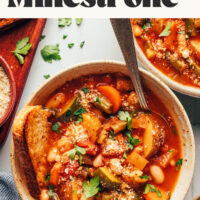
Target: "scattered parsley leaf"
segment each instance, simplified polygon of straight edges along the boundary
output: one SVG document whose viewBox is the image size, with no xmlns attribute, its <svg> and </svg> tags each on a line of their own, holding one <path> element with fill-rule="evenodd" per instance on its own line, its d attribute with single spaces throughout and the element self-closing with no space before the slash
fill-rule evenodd
<svg viewBox="0 0 200 200">
<path fill-rule="evenodd" d="M 135 148 L 134 147 L 135 146 L 139 144 L 140 144 L 141 141 L 137 138 L 134 138 L 130 132 L 127 132 L 125 133 L 128 139 L 128 143 L 132 145 L 133 146 L 131 149 Z"/>
<path fill-rule="evenodd" d="M 46 176 L 45 181 L 47 184 L 50 180 L 50 173 L 48 172 Z"/>
<path fill-rule="evenodd" d="M 80 114 L 78 118 L 75 123 L 76 124 L 78 124 L 82 122 L 83 120 L 83 118 Z"/>
<path fill-rule="evenodd" d="M 73 48 L 74 44 L 75 43 L 69 43 L 68 46 L 69 48 Z"/>
<path fill-rule="evenodd" d="M 81 165 L 82 163 L 82 155 L 85 155 L 86 153 L 86 149 L 78 146 L 77 145 L 73 148 L 75 149 L 70 150 L 69 155 L 70 159 L 73 160 L 74 160 L 76 154 L 77 155 L 79 156 L 79 161 Z"/>
<path fill-rule="evenodd" d="M 59 54 L 60 51 L 59 46 L 58 44 L 54 45 L 47 45 L 41 50 L 41 54 L 44 60 L 45 61 L 51 63 L 52 63 L 53 60 L 61 60 L 61 56 Z"/>
<path fill-rule="evenodd" d="M 48 74 L 47 75 L 43 75 L 43 77 L 46 79 L 50 78 L 50 75 Z"/>
<path fill-rule="evenodd" d="M 99 177 L 96 177 L 89 180 L 91 181 L 89 183 L 85 181 L 84 182 L 83 186 L 84 192 L 86 196 L 86 198 L 89 198 L 96 195 L 98 193 L 99 189 L 100 179 Z"/>
<path fill-rule="evenodd" d="M 58 122 L 57 122 L 53 124 L 52 129 L 53 132 L 57 132 L 60 126 Z"/>
<path fill-rule="evenodd" d="M 169 22 L 165 28 L 159 36 L 159 37 L 168 36 L 171 34 L 171 30 L 170 30 L 172 26 L 172 22 Z"/>
<path fill-rule="evenodd" d="M 118 114 L 119 119 L 123 121 L 128 121 L 129 118 L 130 120 L 130 116 L 129 112 L 125 111 L 119 111 Z"/>
<path fill-rule="evenodd" d="M 101 102 L 99 98 L 99 95 L 96 99 L 96 102 L 100 104 L 101 104 Z"/>
<path fill-rule="evenodd" d="M 46 35 L 42 35 L 40 36 L 40 40 L 41 42 L 44 38 L 45 40 Z"/>
<path fill-rule="evenodd" d="M 58 26 L 61 27 L 70 26 L 72 23 L 72 18 L 59 18 L 58 21 Z"/>
<path fill-rule="evenodd" d="M 89 92 L 89 88 L 86 87 L 81 89 L 85 94 Z"/>
<path fill-rule="evenodd" d="M 85 41 L 82 41 L 80 44 L 80 48 L 84 48 L 83 47 L 85 43 Z"/>
<path fill-rule="evenodd" d="M 76 23 L 79 27 L 80 26 L 83 20 L 82 18 L 75 18 Z"/>
<path fill-rule="evenodd" d="M 144 194 L 148 194 L 150 191 L 150 189 L 149 184 L 146 184 L 144 191 L 143 195 Z"/>
<path fill-rule="evenodd" d="M 62 134 L 62 130 L 59 130 L 59 133 Z"/>
<path fill-rule="evenodd" d="M 127 151 L 125 151 L 124 155 L 123 153 L 123 158 L 126 159 L 127 159 Z"/>
<path fill-rule="evenodd" d="M 183 163 L 183 159 L 178 159 L 176 162 L 176 170 L 179 170 L 181 167 Z"/>
<path fill-rule="evenodd" d="M 69 35 L 63 35 L 63 40 L 65 40 L 68 36 Z"/>
<path fill-rule="evenodd" d="M 53 186 L 51 185 L 49 185 L 48 192 L 48 193 L 50 200 L 53 196 Z"/>
<path fill-rule="evenodd" d="M 186 34 L 185 31 L 181 31 L 181 32 L 178 33 L 184 35 Z"/>
<path fill-rule="evenodd" d="M 73 113 L 75 116 L 81 115 L 81 114 L 86 112 L 87 111 L 83 108 L 80 108 L 79 110 Z"/>
<path fill-rule="evenodd" d="M 114 140 L 115 136 L 114 132 L 111 130 L 108 132 L 108 134 L 111 138 L 112 139 Z"/>
<path fill-rule="evenodd" d="M 147 175 L 143 175 L 139 177 L 142 179 L 149 179 L 149 176 Z"/>
<path fill-rule="evenodd" d="M 33 45 L 29 43 L 29 39 L 31 38 L 28 37 L 26 37 L 21 40 L 19 40 L 17 41 L 15 51 L 12 51 L 12 52 L 18 60 L 21 65 L 25 64 L 24 63 L 24 56 L 26 56 L 31 48 L 32 46 Z"/>
</svg>

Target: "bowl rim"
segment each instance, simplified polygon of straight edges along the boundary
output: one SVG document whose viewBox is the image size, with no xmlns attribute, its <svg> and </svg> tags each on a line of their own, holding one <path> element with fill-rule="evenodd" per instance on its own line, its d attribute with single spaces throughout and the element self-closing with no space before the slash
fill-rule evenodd
<svg viewBox="0 0 200 200">
<path fill-rule="evenodd" d="M 173 79 L 170 78 L 154 66 L 148 59 L 142 50 L 138 43 L 134 35 L 135 42 L 135 46 L 137 54 L 137 57 L 140 62 L 145 69 L 146 69 L 157 77 L 172 89 L 176 91 L 189 96 L 194 97 L 200 98 L 200 88 L 197 88 L 193 86 L 188 86 L 173 80 Z"/>
<path fill-rule="evenodd" d="M 189 179 L 187 179 L 187 188 L 184 192 L 182 190 L 183 198 L 185 198 L 191 184 L 193 176 L 195 164 L 195 146 L 193 130 L 189 119 L 183 106 L 176 95 L 173 92 L 167 85 L 154 75 L 147 71 L 141 68 L 139 68 L 140 73 L 145 74 L 143 75 L 149 78 L 154 80 L 162 86 L 176 102 L 182 112 L 182 114 L 186 122 L 191 140 L 192 148 L 192 152 L 193 156 L 192 160 L 190 164 L 192 170 L 191 170 L 189 175 Z M 29 105 L 31 101 L 34 97 L 40 90 L 51 82 L 59 76 L 72 70 L 80 68 L 85 66 L 98 64 L 113 64 L 113 65 L 126 67 L 126 65 L 124 62 L 111 60 L 97 60 L 93 61 L 87 62 L 82 62 L 71 66 L 64 69 L 57 73 L 45 82 L 39 86 L 37 90 L 33 93 L 24 105 L 25 106 Z M 18 178 L 17 175 L 15 166 L 14 147 L 13 137 L 12 136 L 11 145 L 11 152 L 10 156 L 11 162 L 11 167 L 13 176 L 17 189 L 19 193 L 23 200 L 23 195 L 21 190 L 19 190 L 21 182 Z"/>
<path fill-rule="evenodd" d="M 6 109 L 2 118 L 0 118 L 0 127 L 4 124 L 10 115 L 14 107 L 16 98 L 16 83 L 11 69 L 5 59 L 0 55 L 0 66 L 4 69 L 6 74 L 8 77 L 10 84 L 10 90 L 11 92 L 10 101 L 7 109 Z"/>
</svg>

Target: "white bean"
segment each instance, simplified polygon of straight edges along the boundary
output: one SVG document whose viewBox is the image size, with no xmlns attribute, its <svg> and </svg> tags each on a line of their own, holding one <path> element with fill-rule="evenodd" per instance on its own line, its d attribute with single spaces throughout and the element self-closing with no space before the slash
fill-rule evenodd
<svg viewBox="0 0 200 200">
<path fill-rule="evenodd" d="M 94 159 L 93 164 L 94 167 L 98 167 L 102 166 L 103 162 L 103 158 L 101 154 L 100 154 Z"/>
<path fill-rule="evenodd" d="M 152 177 L 156 184 L 162 184 L 164 182 L 165 178 L 165 176 L 162 169 L 160 169 L 162 168 L 156 165 L 152 165 L 151 167 L 150 165 L 150 173 Z"/>
<path fill-rule="evenodd" d="M 58 151 L 59 150 L 55 147 L 51 148 L 48 154 L 47 158 L 48 162 L 60 161 L 59 160 L 59 156 L 60 158 Z"/>
</svg>

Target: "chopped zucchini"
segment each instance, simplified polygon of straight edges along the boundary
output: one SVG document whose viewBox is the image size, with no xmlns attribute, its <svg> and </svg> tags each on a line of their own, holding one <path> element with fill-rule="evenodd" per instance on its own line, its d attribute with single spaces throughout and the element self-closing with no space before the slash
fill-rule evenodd
<svg viewBox="0 0 200 200">
<path fill-rule="evenodd" d="M 112 104 L 108 99 L 101 95 L 100 95 L 97 97 L 98 99 L 99 100 L 94 102 L 95 107 L 96 107 L 101 110 L 109 114 L 113 113 L 112 112 Z"/>
<path fill-rule="evenodd" d="M 78 110 L 80 109 L 81 105 L 78 99 L 80 97 L 76 96 L 72 98 L 57 115 L 57 119 L 58 118 L 62 121 L 70 122 L 68 121 L 73 120 L 73 115 L 70 114 L 72 114 Z"/>
<path fill-rule="evenodd" d="M 168 51 L 166 53 L 166 58 L 171 65 L 178 71 L 181 72 L 187 67 L 186 63 L 182 60 L 178 59 L 178 55 L 177 57 L 176 55 L 171 53 Z"/>
<path fill-rule="evenodd" d="M 99 176 L 100 178 L 100 180 L 102 187 L 110 190 L 115 190 L 120 188 L 121 182 L 118 178 L 111 173 L 107 167 L 100 167 L 100 169 L 99 167 L 95 173 L 95 176 Z"/>
<path fill-rule="evenodd" d="M 190 35 L 191 36 L 196 36 L 197 34 L 196 27 L 195 29 L 194 22 L 194 18 L 187 18 L 186 21 L 186 33 Z"/>
</svg>

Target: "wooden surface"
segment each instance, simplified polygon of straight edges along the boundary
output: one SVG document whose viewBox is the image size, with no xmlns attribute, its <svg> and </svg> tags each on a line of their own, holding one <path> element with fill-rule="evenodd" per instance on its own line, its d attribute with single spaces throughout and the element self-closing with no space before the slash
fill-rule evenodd
<svg viewBox="0 0 200 200">
<path fill-rule="evenodd" d="M 16 99 L 15 106 L 13 110 L 11 115 L 6 122 L 1 128 L 0 126 L 0 145 L 4 142 L 9 132 L 10 127 L 20 99 L 29 72 L 35 52 L 42 32 L 46 21 L 45 19 L 29 19 L 16 26 L 12 27 L 12 28 L 0 33 L 0 54 L 7 62 L 12 70 L 16 84 Z M 24 65 L 20 65 L 18 61 L 13 54 L 12 52 L 13 50 L 14 52 L 17 41 L 27 36 L 31 37 L 29 42 L 33 45 L 29 53 L 25 58 L 25 62 Z"/>
</svg>

